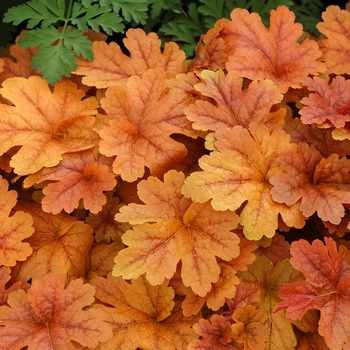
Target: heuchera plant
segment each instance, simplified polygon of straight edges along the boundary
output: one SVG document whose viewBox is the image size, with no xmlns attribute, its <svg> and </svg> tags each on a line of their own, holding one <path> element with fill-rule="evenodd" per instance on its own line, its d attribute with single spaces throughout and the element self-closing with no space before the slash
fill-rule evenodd
<svg viewBox="0 0 350 350">
<path fill-rule="evenodd" d="M 95 349 L 229 350 L 350 349 L 350 242 L 346 240 L 350 227 L 350 45 L 349 34 L 350 12 L 329 5 L 317 27 L 325 38 L 318 40 L 305 38 L 302 25 L 295 22 L 295 16 L 286 6 L 271 11 L 269 30 L 258 15 L 239 8 L 232 10 L 231 19 L 220 19 L 201 39 L 194 59 L 190 62 L 175 43 L 166 44 L 163 51 L 156 33 L 147 34 L 141 29 L 129 29 L 123 42 L 130 55 L 125 55 L 118 44 L 105 42 L 106 36 L 90 31 L 85 34 L 93 44 L 94 61 L 77 57 L 77 68 L 70 77 L 51 85 L 30 64 L 37 50 L 12 45 L 6 58 L 0 59 L 0 296 L 0 350 Z M 320 238 L 309 242 L 294 235 L 312 225 Z"/>
</svg>

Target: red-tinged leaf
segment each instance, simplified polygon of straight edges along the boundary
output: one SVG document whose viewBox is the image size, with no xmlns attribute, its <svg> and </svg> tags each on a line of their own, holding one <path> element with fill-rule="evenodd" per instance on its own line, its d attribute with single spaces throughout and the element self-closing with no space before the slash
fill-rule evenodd
<svg viewBox="0 0 350 350">
<path fill-rule="evenodd" d="M 84 75 L 82 80 L 84 84 L 91 86 L 95 86 L 100 89 L 109 87 L 115 85 L 121 85 L 126 86 L 128 78 L 134 75 L 141 77 L 148 69 L 155 68 L 161 68 L 166 72 L 168 77 L 172 77 L 179 73 L 183 73 L 184 69 L 183 62 L 186 57 L 184 52 L 174 42 L 166 43 L 164 48 L 164 52 L 161 54 L 161 41 L 155 33 L 146 34 L 142 29 L 129 29 L 126 33 L 126 37 L 123 41 L 126 47 L 130 53 L 130 57 L 124 54 L 118 44 L 112 42 L 108 44 L 104 42 L 93 42 L 94 61 L 88 61 L 78 57 L 78 68 L 73 74 Z"/>
<path fill-rule="evenodd" d="M 239 238 L 231 230 L 236 228 L 239 220 L 238 216 L 230 211 L 220 212 L 215 212 L 208 202 L 202 204 L 194 203 L 180 193 L 185 179 L 184 174 L 171 170 L 164 175 L 164 182 L 154 177 L 150 177 L 145 181 L 140 182 L 138 186 L 138 195 L 145 205 L 131 204 L 121 208 L 115 219 L 119 221 L 126 221 L 135 226 L 123 235 L 122 240 L 128 247 L 120 252 L 115 259 L 116 264 L 112 274 L 117 276 L 122 275 L 124 279 L 136 278 L 146 272 L 146 278 L 152 285 L 161 284 L 165 278 L 171 279 L 180 260 L 182 261 L 182 270 L 181 275 L 185 286 L 190 286 L 195 293 L 203 297 L 212 289 L 212 283 L 217 282 L 219 278 L 220 268 L 216 260 L 216 256 L 228 261 L 239 255 Z"/>
<path fill-rule="evenodd" d="M 105 125 L 99 132 L 102 140 L 99 144 L 101 153 L 107 156 L 117 156 L 113 164 L 113 172 L 118 175 L 124 180 L 131 182 L 136 180 L 144 175 L 145 167 L 149 168 L 152 176 L 162 176 L 168 170 L 183 159 L 187 153 L 186 147 L 170 138 L 170 134 L 177 133 L 183 134 L 193 137 L 197 137 L 184 113 L 184 108 L 192 102 L 192 97 L 183 91 L 176 89 L 172 89 L 164 95 L 166 84 L 165 73 L 161 68 L 148 70 L 142 78 L 135 76 L 130 78 L 125 89 L 121 86 L 112 87 L 107 90 L 106 97 L 101 100 L 101 105 L 108 115 L 98 115 L 98 121 L 101 125 Z"/>
<path fill-rule="evenodd" d="M 291 250 L 292 258 L 290 259 L 293 267 L 300 271 L 304 274 L 306 281 L 285 284 L 281 289 L 279 295 L 283 300 L 275 311 L 276 312 L 287 307 L 287 316 L 293 319 L 301 319 L 306 311 L 310 309 L 316 309 L 321 311 L 321 316 L 318 330 L 320 335 L 324 337 L 328 346 L 333 350 L 347 349 L 350 344 L 350 329 L 348 325 L 350 322 L 350 275 L 350 252 L 345 246 L 341 245 L 338 252 L 336 243 L 330 238 L 325 238 L 326 246 L 319 240 L 314 240 L 311 246 L 306 240 L 301 240 L 292 243 Z"/>
<path fill-rule="evenodd" d="M 106 279 L 99 277 L 92 280 L 91 283 L 96 289 L 96 297 L 109 307 L 99 304 L 94 307 L 107 313 L 107 322 L 113 326 L 113 338 L 108 342 L 99 346 L 98 350 L 116 349 L 125 350 L 134 350 L 138 347 L 144 349 L 175 350 L 186 350 L 189 342 L 197 337 L 191 327 L 201 316 L 199 315 L 188 318 L 183 316 L 181 310 L 173 301 L 174 296 L 174 292 L 172 288 L 168 287 L 168 281 L 164 281 L 160 286 L 151 286 L 143 276 L 128 283 L 121 278 L 108 275 Z"/>
<path fill-rule="evenodd" d="M 43 168 L 38 172 L 27 177 L 23 183 L 24 187 L 28 187 L 34 184 L 49 180 L 58 182 L 48 184 L 43 190 L 42 209 L 46 212 L 57 214 L 63 210 L 69 213 L 78 207 L 80 199 L 83 199 L 84 208 L 95 214 L 101 211 L 103 206 L 107 200 L 103 192 L 111 190 L 116 186 L 115 176 L 110 172 L 107 164 L 112 162 L 99 153 L 97 148 L 81 152 L 65 154 L 61 162 L 57 166 L 49 168 Z"/>
<path fill-rule="evenodd" d="M 27 283 L 18 282 L 14 283 L 8 288 L 6 288 L 6 283 L 11 279 L 10 272 L 11 272 L 9 267 L 3 266 L 0 269 L 0 306 L 7 304 L 7 301 L 9 294 L 15 291 L 22 289 L 26 291 L 30 288 L 30 285 Z"/>
<path fill-rule="evenodd" d="M 226 322 L 224 317 L 219 315 L 214 314 L 211 318 L 210 321 L 202 319 L 192 327 L 199 335 L 203 337 L 202 341 L 198 339 L 192 341 L 189 345 L 187 349 L 190 350 L 208 350 L 212 349 L 221 350 L 233 350 L 238 348 L 231 344 L 232 336 L 231 326 L 229 322 Z"/>
<path fill-rule="evenodd" d="M 270 112 L 272 106 L 282 101 L 283 97 L 275 84 L 269 80 L 254 81 L 249 85 L 247 90 L 243 92 L 242 87 L 243 80 L 236 72 L 227 73 L 226 77 L 222 70 L 216 72 L 205 70 L 199 76 L 202 82 L 195 85 L 195 89 L 205 96 L 214 99 L 216 103 L 214 105 L 208 101 L 198 100 L 193 104 L 185 108 L 185 113 L 188 119 L 193 122 L 193 128 L 205 131 L 210 130 L 215 131 L 223 127 L 232 127 L 238 125 L 248 128 L 251 123 L 254 122 L 265 124 L 269 127 L 270 131 L 282 128 L 286 110 L 283 108 L 271 113 Z"/>
<path fill-rule="evenodd" d="M 262 309 L 256 309 L 253 305 L 249 305 L 244 309 L 239 309 L 233 314 L 232 318 L 236 323 L 231 325 L 231 329 L 233 334 L 233 340 L 239 343 L 244 343 L 244 349 L 251 350 L 263 350 L 267 347 L 265 343 L 269 338 L 266 330 L 264 324 L 266 320 L 262 313 Z"/>
<path fill-rule="evenodd" d="M 346 122 L 350 122 L 350 116 L 347 114 L 350 101 L 350 81 L 340 76 L 336 76 L 332 81 L 333 88 L 331 89 L 326 80 L 318 77 L 310 78 L 306 78 L 303 83 L 305 85 L 312 91 L 317 92 L 308 96 L 310 97 L 304 97 L 301 101 L 301 103 L 307 106 L 302 108 L 299 112 L 301 116 L 301 121 L 305 124 L 321 124 L 329 120 L 335 128 L 343 128 Z"/>
<path fill-rule="evenodd" d="M 117 242 L 121 242 L 121 236 L 132 226 L 128 223 L 123 223 L 119 222 L 114 219 L 115 215 L 119 212 L 120 208 L 126 204 L 120 202 L 119 197 L 113 197 L 113 193 L 110 192 L 106 194 L 107 202 L 99 213 L 95 214 L 90 213 L 85 222 L 93 227 L 95 235 L 95 242 L 105 242 L 109 243 L 111 240 Z"/>
<path fill-rule="evenodd" d="M 286 118 L 284 127 L 283 128 L 291 137 L 291 142 L 296 143 L 303 142 L 307 142 L 311 147 L 312 143 L 321 153 L 324 158 L 334 153 L 340 156 L 345 156 L 349 154 L 350 144 L 350 140 L 344 140 L 340 141 L 333 138 L 333 132 L 344 130 L 333 130 L 333 128 L 327 129 L 316 128 L 306 125 L 301 122 L 300 118 Z"/>
<path fill-rule="evenodd" d="M 94 348 L 101 342 L 105 342 L 112 337 L 111 326 L 104 321 L 106 316 L 102 311 L 94 309 L 81 310 L 94 302 L 94 288 L 80 280 L 71 281 L 65 290 L 65 279 L 61 275 L 55 273 L 44 276 L 44 281 L 36 280 L 27 294 L 23 289 L 11 294 L 8 300 L 9 306 L 0 306 L 0 327 L 0 350 L 16 350 L 28 346 L 28 350 L 47 349 L 58 350 L 75 349 L 73 341 L 85 347 Z"/>
<path fill-rule="evenodd" d="M 265 247 L 260 246 L 258 250 L 254 252 L 255 254 L 260 255 L 264 255 L 270 259 L 273 263 L 275 265 L 280 261 L 291 257 L 290 250 L 290 246 L 289 242 L 285 240 L 285 238 L 281 235 L 277 233 L 276 233 L 274 237 L 273 236 L 271 244 L 270 246 L 265 248 Z"/>
<path fill-rule="evenodd" d="M 34 203 L 19 201 L 14 210 L 20 210 L 30 214 L 33 217 L 35 232 L 31 237 L 26 240 L 30 245 L 34 252 L 22 263 L 18 263 L 20 267 L 16 277 L 16 281 L 27 281 L 30 279 L 34 280 L 42 278 L 46 275 L 56 271 L 68 280 L 75 276 L 77 278 L 85 276 L 85 267 L 87 256 L 92 246 L 93 242 L 92 228 L 75 218 L 64 213 L 54 215 L 43 212 L 40 205 Z"/>
<path fill-rule="evenodd" d="M 280 303 L 281 300 L 278 294 L 284 283 L 291 282 L 298 282 L 303 279 L 302 274 L 293 268 L 288 259 L 278 262 L 275 267 L 270 260 L 264 256 L 260 256 L 249 266 L 247 271 L 239 271 L 236 275 L 240 278 L 247 284 L 252 284 L 260 290 L 260 298 L 259 305 L 263 315 L 267 321 L 265 323 L 266 330 L 269 335 L 267 346 L 268 350 L 293 349 L 296 344 L 296 340 L 291 321 L 286 315 L 285 312 L 281 313 L 273 313 Z"/>
<path fill-rule="evenodd" d="M 257 303 L 255 302 L 259 301 L 260 293 L 259 289 L 253 285 L 249 285 L 245 286 L 244 282 L 239 278 L 240 283 L 236 287 L 236 292 L 234 297 L 230 299 L 226 299 L 226 303 L 229 308 L 229 311 L 224 313 L 226 317 L 226 320 L 232 321 L 232 315 L 239 309 L 244 309 L 250 304 Z"/>
<path fill-rule="evenodd" d="M 300 209 L 307 218 L 316 213 L 323 221 L 329 221 L 334 224 L 339 224 L 344 214 L 344 208 L 342 203 L 350 203 L 350 177 L 349 173 L 350 167 L 350 161 L 344 157 L 340 159 L 336 154 L 330 155 L 327 159 L 323 158 L 313 145 L 310 147 L 305 143 L 300 143 L 298 152 L 291 150 L 284 155 L 281 162 L 281 166 L 285 173 L 275 175 L 270 179 L 270 183 L 275 186 L 271 190 L 272 198 L 277 202 L 292 205 L 301 199 Z"/>
<path fill-rule="evenodd" d="M 268 181 L 273 174 L 280 171 L 280 156 L 289 149 L 295 149 L 296 145 L 289 144 L 289 136 L 282 130 L 274 130 L 271 134 L 266 126 L 262 124 L 252 123 L 248 130 L 238 126 L 231 128 L 221 128 L 215 132 L 215 145 L 218 150 L 204 156 L 199 160 L 199 164 L 203 171 L 192 173 L 186 180 L 181 192 L 187 197 L 191 197 L 193 201 L 202 203 L 211 199 L 211 204 L 215 210 L 219 211 L 228 209 L 233 211 L 238 209 L 244 202 L 248 201 L 240 215 L 240 224 L 244 226 L 243 232 L 248 239 L 259 240 L 264 234 L 268 237 L 273 237 L 278 226 L 278 215 L 280 214 L 283 220 L 288 226 L 303 227 L 305 222 L 297 205 L 293 207 L 279 204 L 272 199 L 270 192 L 271 186 Z"/>
<path fill-rule="evenodd" d="M 323 39 L 318 42 L 320 48 L 323 53 L 321 60 L 324 61 L 327 68 L 327 74 L 350 74 L 350 58 L 349 60 L 350 50 L 349 46 L 350 44 L 349 32 L 350 28 L 350 14 L 347 10 L 342 10 L 337 6 L 327 6 L 326 11 L 322 13 L 323 22 L 318 23 L 316 26 L 319 31 L 327 36 L 328 39 Z"/>
<path fill-rule="evenodd" d="M 24 213 L 22 211 L 18 212 L 11 216 L 10 215 L 12 208 L 16 205 L 17 199 L 17 194 L 15 190 L 8 191 L 8 182 L 0 176 L 0 265 L 10 266 L 14 266 L 17 261 L 24 261 L 31 255 L 33 251 L 29 244 L 21 241 L 29 237 L 34 233 L 33 220 L 30 214 Z"/>
<path fill-rule="evenodd" d="M 4 153 L 14 146 L 22 146 L 18 152 L 13 156 L 10 165 L 18 175 L 26 175 L 37 171 L 44 167 L 52 167 L 59 163 L 64 153 L 79 151 L 94 147 L 98 141 L 98 135 L 91 129 L 96 119 L 92 116 L 97 113 L 96 109 L 98 104 L 95 98 L 88 98 L 82 101 L 85 94 L 82 90 L 78 90 L 75 84 L 69 81 L 63 81 L 56 84 L 52 93 L 47 82 L 40 77 L 33 76 L 27 79 L 21 78 L 12 78 L 5 81 L 0 91 L 3 97 L 12 102 L 14 106 L 0 104 L 0 154 Z"/>
<path fill-rule="evenodd" d="M 224 19 L 217 21 L 214 28 L 223 28 L 220 34 L 224 39 L 227 46 L 226 50 L 228 57 L 226 65 L 227 71 L 235 71 L 242 77 L 254 80 L 261 79 L 270 79 L 276 84 L 282 93 L 286 93 L 289 88 L 302 88 L 301 81 L 310 74 L 316 75 L 327 68 L 318 60 L 322 55 L 315 41 L 306 39 L 301 45 L 297 45 L 297 40 L 303 33 L 302 25 L 294 22 L 296 15 L 285 6 L 280 6 L 271 12 L 269 32 L 259 15 L 240 8 L 234 9 L 231 14 L 231 21 Z"/>
</svg>

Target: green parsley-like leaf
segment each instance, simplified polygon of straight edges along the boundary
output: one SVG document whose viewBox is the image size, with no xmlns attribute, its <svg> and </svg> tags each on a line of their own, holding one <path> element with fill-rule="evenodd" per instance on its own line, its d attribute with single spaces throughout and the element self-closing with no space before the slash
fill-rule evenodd
<svg viewBox="0 0 350 350">
<path fill-rule="evenodd" d="M 28 19 L 27 29 L 31 29 L 38 25 L 42 21 L 42 27 L 47 27 L 52 24 L 57 22 L 59 20 L 64 20 L 65 10 L 65 0 L 30 0 L 25 4 L 10 8 L 5 14 L 3 21 L 7 23 L 12 21 L 15 26 Z"/>
<path fill-rule="evenodd" d="M 93 54 L 91 41 L 79 30 L 71 27 L 67 28 L 67 30 L 61 33 L 55 27 L 47 27 L 42 29 L 38 28 L 26 33 L 26 36 L 20 38 L 19 42 L 23 48 L 40 46 L 38 53 L 32 58 L 31 67 L 42 73 L 44 79 L 47 79 L 48 83 L 54 85 L 57 81 L 61 81 L 64 75 L 68 77 L 71 75 L 71 71 L 77 69 L 77 60 L 75 55 L 81 55 L 86 59 L 93 61 Z M 58 40 L 59 39 L 58 43 L 51 45 Z"/>
<path fill-rule="evenodd" d="M 204 24 L 200 21 L 196 5 L 192 2 L 188 7 L 188 14 L 184 13 L 180 15 L 176 15 L 172 21 L 168 23 L 163 24 L 159 30 L 166 35 L 172 36 L 172 41 L 179 42 L 185 43 L 180 45 L 181 49 L 185 51 L 187 58 L 193 55 L 201 35 L 206 32 Z"/>
<path fill-rule="evenodd" d="M 75 25 L 84 32 L 88 32 L 88 24 L 94 31 L 99 32 L 101 26 L 108 35 L 112 35 L 114 31 L 115 32 L 124 32 L 125 25 L 121 23 L 123 19 L 117 14 L 111 11 L 111 10 L 108 6 L 100 7 L 96 4 L 91 6 L 87 8 L 77 1 L 73 6 L 71 18 L 71 23 Z"/>
<path fill-rule="evenodd" d="M 133 19 L 137 23 L 146 24 L 146 20 L 148 17 L 147 13 L 148 9 L 147 4 L 147 0 L 112 0 L 113 9 L 117 14 L 121 8 L 124 19 L 128 22 L 131 22 Z"/>
</svg>

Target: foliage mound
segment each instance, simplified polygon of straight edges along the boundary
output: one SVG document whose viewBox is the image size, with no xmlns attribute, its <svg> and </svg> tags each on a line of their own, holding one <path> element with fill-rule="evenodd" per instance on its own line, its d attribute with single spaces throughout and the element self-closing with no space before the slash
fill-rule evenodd
<svg viewBox="0 0 350 350">
<path fill-rule="evenodd" d="M 324 37 L 316 38 L 305 32 L 292 11 L 280 5 L 270 15 L 270 27 L 266 27 L 259 15 L 240 8 L 233 9 L 229 19 L 220 19 L 200 38 L 194 59 L 189 61 L 176 43 L 170 42 L 162 49 L 158 35 L 138 29 L 128 29 L 124 42 L 128 55 L 115 42 L 106 43 L 106 36 L 89 30 L 83 36 L 92 43 L 93 61 L 72 45 L 63 45 L 74 62 L 72 76 L 52 81 L 31 65 L 40 48 L 13 44 L 0 60 L 0 350 L 140 349 L 185 350 L 214 349 L 261 350 L 350 349 L 350 339 L 350 92 L 349 12 L 329 5 L 317 27 Z M 41 12 L 51 1 L 33 1 Z M 68 33 L 88 28 L 77 21 Z M 57 1 L 57 12 L 62 11 L 63 2 Z"/>
</svg>

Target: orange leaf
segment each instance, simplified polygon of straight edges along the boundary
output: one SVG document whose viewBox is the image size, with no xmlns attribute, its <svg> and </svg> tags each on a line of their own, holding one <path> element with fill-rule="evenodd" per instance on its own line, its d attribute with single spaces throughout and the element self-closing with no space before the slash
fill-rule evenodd
<svg viewBox="0 0 350 350">
<path fill-rule="evenodd" d="M 126 247 L 122 243 L 118 242 L 111 242 L 110 244 L 104 243 L 95 243 L 91 249 L 87 258 L 88 259 L 86 269 L 87 271 L 92 272 L 99 276 L 105 276 L 112 271 L 114 264 L 114 259 L 118 252 Z"/>
<path fill-rule="evenodd" d="M 98 105 L 96 99 L 92 98 L 81 100 L 84 96 L 84 92 L 77 89 L 76 85 L 69 81 L 57 82 L 52 94 L 46 80 L 36 76 L 32 76 L 28 79 L 20 78 L 12 78 L 5 81 L 0 91 L 3 97 L 11 101 L 15 106 L 0 105 L 0 154 L 4 153 L 14 146 L 22 145 L 21 149 L 12 158 L 10 164 L 18 175 L 25 175 L 36 172 L 45 166 L 50 167 L 57 165 L 62 158 L 62 153 L 79 151 L 93 147 L 98 141 L 98 136 L 92 129 L 95 119 L 92 115 L 97 113 L 96 109 Z"/>
<path fill-rule="evenodd" d="M 200 158 L 199 164 L 203 171 L 192 173 L 186 180 L 181 192 L 187 197 L 191 197 L 193 201 L 202 203 L 212 199 L 211 204 L 215 210 L 236 210 L 246 201 L 248 201 L 240 215 L 241 219 L 240 224 L 244 226 L 243 232 L 248 239 L 258 240 L 264 235 L 272 238 L 278 226 L 278 215 L 281 214 L 283 220 L 288 226 L 303 227 L 304 219 L 297 206 L 291 207 L 277 203 L 271 198 L 269 179 L 274 173 L 279 172 L 280 156 L 289 149 L 295 149 L 295 145 L 289 144 L 289 136 L 282 130 L 275 130 L 270 134 L 267 127 L 262 124 L 252 123 L 248 130 L 238 126 L 231 128 L 221 128 L 215 132 L 215 146 L 219 152 L 215 151 Z"/>
<path fill-rule="evenodd" d="M 27 290 L 30 288 L 30 285 L 27 283 L 18 282 L 14 283 L 8 288 L 6 288 L 6 284 L 11 278 L 10 272 L 11 272 L 9 267 L 3 266 L 0 269 L 0 306 L 6 304 L 8 306 L 7 301 L 9 294 L 20 289 Z"/>
<path fill-rule="evenodd" d="M 116 264 L 113 271 L 113 275 L 122 275 L 125 279 L 136 278 L 146 272 L 146 278 L 152 285 L 161 284 L 165 277 L 169 279 L 174 275 L 178 261 L 182 260 L 182 271 L 181 275 L 185 286 L 190 286 L 195 293 L 204 297 L 212 288 L 211 283 L 218 282 L 220 271 L 215 255 L 225 260 L 229 260 L 239 255 L 239 239 L 231 230 L 235 229 L 239 219 L 237 215 L 229 211 L 221 212 L 215 212 L 208 202 L 203 204 L 193 203 L 181 194 L 181 188 L 185 179 L 184 174 L 171 170 L 164 175 L 164 183 L 157 178 L 151 177 L 139 183 L 138 188 L 139 197 L 146 205 L 131 204 L 122 207 L 116 217 L 117 221 L 129 221 L 134 227 L 123 235 L 122 240 L 128 247 L 120 252 L 115 259 Z"/>
<path fill-rule="evenodd" d="M 187 67 L 187 71 L 189 72 L 196 71 L 194 72 L 199 73 L 204 69 L 214 70 L 213 71 L 225 68 L 225 62 L 226 56 L 225 50 L 226 46 L 225 42 L 222 38 L 218 38 L 220 30 L 213 28 L 208 31 L 205 35 L 201 37 L 196 50 L 196 55 L 189 66 Z"/>
<path fill-rule="evenodd" d="M 44 168 L 32 175 L 30 175 L 24 180 L 23 187 L 28 187 L 34 184 L 49 180 L 58 182 L 48 184 L 43 190 L 42 209 L 46 212 L 57 214 L 63 210 L 69 213 L 78 207 L 80 199 L 83 199 L 84 208 L 95 214 L 101 211 L 103 206 L 107 201 L 103 191 L 108 191 L 113 189 L 116 185 L 115 176 L 109 170 L 108 165 L 108 160 L 98 152 L 97 148 L 91 150 L 87 150 L 82 152 L 66 154 L 62 156 L 62 160 L 57 166 L 49 168 Z"/>
<path fill-rule="evenodd" d="M 10 266 L 14 266 L 16 261 L 24 261 L 31 255 L 33 250 L 28 243 L 21 242 L 25 239 L 29 237 L 34 233 L 33 220 L 30 214 L 27 214 L 20 211 L 9 217 L 12 208 L 16 205 L 17 199 L 17 191 L 8 191 L 8 182 L 0 176 L 0 256 L 0 265 Z"/>
<path fill-rule="evenodd" d="M 322 13 L 323 23 L 318 23 L 316 26 L 319 31 L 327 36 L 328 39 L 323 39 L 318 42 L 320 48 L 323 53 L 321 60 L 324 61 L 327 68 L 327 74 L 350 74 L 350 47 L 349 49 L 350 41 L 349 35 L 350 25 L 350 14 L 347 10 L 342 10 L 337 6 L 332 5 L 327 7 L 326 11 Z"/>
<path fill-rule="evenodd" d="M 272 198 L 277 202 L 292 205 L 301 199 L 300 209 L 306 217 L 309 217 L 317 211 L 318 216 L 325 221 L 329 221 L 334 224 L 339 224 L 344 214 L 344 208 L 342 203 L 350 203 L 350 176 L 348 173 L 350 169 L 350 161 L 346 157 L 340 158 L 335 154 L 331 155 L 327 159 L 323 158 L 312 144 L 310 148 L 306 143 L 299 143 L 299 153 L 292 150 L 285 153 L 281 162 L 281 166 L 285 173 L 273 176 L 269 182 L 275 186 L 271 190 Z"/>
<path fill-rule="evenodd" d="M 190 350 L 208 350 L 212 349 L 219 350 L 233 350 L 237 348 L 232 346 L 231 347 L 232 333 L 230 323 L 225 321 L 225 317 L 215 314 L 211 317 L 210 321 L 202 319 L 192 327 L 199 335 L 204 338 L 201 340 L 193 340 L 189 345 L 187 349 Z"/>
<path fill-rule="evenodd" d="M 238 125 L 248 128 L 252 122 L 263 123 L 267 125 L 271 131 L 283 127 L 285 113 L 286 109 L 280 109 L 273 113 L 270 113 L 272 105 L 282 102 L 283 96 L 271 80 L 253 81 L 245 92 L 242 91 L 242 87 L 243 79 L 239 77 L 237 73 L 233 72 L 229 73 L 225 76 L 224 71 L 218 71 L 214 72 L 206 70 L 199 75 L 202 82 L 195 85 L 196 90 L 202 94 L 215 100 L 215 105 L 207 101 L 199 100 L 185 109 L 185 113 L 188 119 L 193 122 L 193 128 L 206 131 L 211 130 L 215 131 L 222 127 L 232 127 Z"/>
<path fill-rule="evenodd" d="M 268 31 L 258 14 L 254 13 L 250 14 L 247 10 L 237 8 L 231 12 L 231 21 L 224 19 L 216 22 L 215 28 L 223 28 L 221 37 L 223 37 L 227 46 L 228 60 L 226 64 L 227 71 L 235 71 L 242 77 L 246 77 L 253 80 L 262 79 L 270 79 L 276 84 L 282 93 L 286 93 L 289 87 L 296 88 L 302 88 L 301 81 L 310 74 L 316 75 L 321 72 L 325 72 L 325 65 L 317 60 L 322 54 L 315 41 L 307 39 L 303 41 L 301 45 L 297 46 L 297 40 L 303 33 L 302 25 L 298 23 L 294 23 L 295 19 L 295 14 L 285 6 L 280 6 L 275 10 L 271 10 L 270 25 L 270 30 Z"/>
<path fill-rule="evenodd" d="M 111 240 L 117 242 L 121 242 L 121 237 L 127 230 L 131 228 L 130 224 L 117 222 L 114 218 L 124 204 L 120 202 L 118 197 L 113 197 L 113 193 L 106 193 L 107 202 L 99 213 L 95 214 L 90 213 L 85 222 L 93 227 L 95 235 L 95 242 L 105 242 L 109 243 Z"/>
<path fill-rule="evenodd" d="M 348 327 L 350 320 L 350 280 L 349 276 L 350 266 L 350 252 L 345 246 L 341 245 L 338 253 L 336 243 L 330 238 L 325 237 L 326 246 L 319 240 L 314 240 L 311 246 L 306 240 L 301 240 L 292 243 L 291 252 L 293 256 L 290 260 L 293 266 L 304 274 L 306 281 L 286 284 L 282 287 L 279 295 L 283 300 L 275 311 L 276 312 L 287 307 L 287 316 L 293 319 L 301 319 L 306 311 L 310 309 L 315 309 L 320 310 L 321 316 L 319 323 L 319 334 L 325 337 L 326 342 L 329 347 L 334 350 L 341 350 L 349 347 L 350 343 L 350 328 Z"/>
<path fill-rule="evenodd" d="M 166 43 L 163 54 L 161 52 L 161 41 L 155 33 L 146 34 L 141 28 L 136 29 L 129 29 L 126 33 L 126 37 L 123 41 L 126 47 L 130 53 L 130 57 L 126 56 L 122 51 L 118 44 L 112 42 L 108 44 L 104 42 L 93 42 L 94 61 L 85 61 L 82 57 L 78 57 L 78 69 L 72 73 L 80 75 L 85 75 L 82 80 L 85 85 L 101 88 L 106 88 L 115 85 L 119 85 L 126 86 L 127 79 L 134 75 L 141 77 L 148 69 L 160 67 L 167 73 L 168 77 L 172 77 L 179 73 L 183 73 L 185 69 L 182 64 L 186 57 L 184 52 L 174 42 Z"/>
<path fill-rule="evenodd" d="M 268 335 L 264 326 L 265 318 L 262 314 L 262 309 L 257 309 L 252 305 L 247 305 L 245 309 L 240 308 L 233 314 L 232 318 L 236 323 L 231 325 L 231 329 L 233 334 L 233 338 L 236 342 L 244 344 L 244 349 L 251 350 L 262 350 L 266 348 L 266 344 L 265 343 L 268 339 Z"/>
<path fill-rule="evenodd" d="M 104 311 L 107 315 L 107 322 L 113 326 L 113 338 L 105 344 L 99 346 L 99 350 L 105 350 L 110 349 L 133 350 L 139 347 L 145 349 L 183 350 L 187 349 L 187 345 L 192 339 L 196 338 L 194 331 L 190 328 L 200 317 L 200 315 L 187 318 L 183 316 L 178 306 L 173 309 L 175 304 L 173 300 L 174 296 L 174 292 L 172 288 L 168 287 L 168 281 L 164 281 L 160 286 L 151 286 L 143 276 L 128 283 L 121 278 L 108 275 L 106 279 L 98 277 L 91 281 L 91 285 L 95 287 L 96 291 L 96 297 L 104 303 L 113 307 L 109 307 L 99 304 L 93 308 Z"/>
<path fill-rule="evenodd" d="M 161 176 L 174 165 L 183 159 L 187 152 L 186 147 L 170 138 L 170 134 L 177 133 L 197 137 L 184 113 L 184 107 L 192 102 L 192 97 L 184 92 L 177 89 L 172 89 L 164 95 L 166 84 L 165 73 L 161 68 L 148 70 L 142 78 L 135 76 L 129 78 L 126 90 L 121 86 L 110 87 L 106 93 L 106 97 L 101 100 L 101 104 L 108 116 L 99 115 L 98 119 L 107 119 L 102 124 L 106 125 L 98 132 L 103 140 L 99 144 L 101 153 L 107 156 L 117 156 L 113 164 L 114 174 L 121 175 L 122 179 L 131 182 L 143 176 L 146 165 L 153 176 Z"/>
<path fill-rule="evenodd" d="M 0 327 L 0 336 L 1 340 L 0 349 L 15 350 L 28 346 L 28 350 L 45 349 L 57 350 L 62 349 L 74 349 L 73 341 L 90 348 L 94 348 L 101 342 L 105 342 L 112 337 L 112 331 L 110 325 L 104 322 L 105 314 L 101 311 L 93 309 L 85 310 L 81 309 L 94 302 L 94 288 L 80 280 L 71 281 L 65 290 L 65 278 L 58 274 L 54 273 L 44 276 L 44 281 L 36 280 L 27 294 L 24 290 L 13 292 L 8 299 L 9 306 L 0 306 L 0 324 L 4 327 Z"/>
<path fill-rule="evenodd" d="M 33 250 L 32 255 L 27 258 L 20 266 L 18 274 L 16 278 L 17 281 L 27 281 L 31 278 L 35 280 L 53 272 L 59 273 L 68 280 L 73 277 L 79 278 L 85 276 L 85 267 L 87 256 L 92 246 L 93 242 L 92 228 L 88 225 L 65 213 L 54 215 L 43 212 L 40 205 L 33 203 L 20 201 L 16 206 L 14 210 L 21 210 L 32 215 L 34 222 L 35 233 L 31 237 L 26 240 L 30 245 Z"/>
<path fill-rule="evenodd" d="M 350 122 L 350 117 L 347 110 L 343 109 L 350 104 L 350 81 L 340 76 L 336 76 L 332 81 L 333 88 L 331 89 L 326 80 L 318 77 L 310 78 L 306 78 L 303 84 L 316 93 L 309 95 L 309 97 L 304 97 L 301 101 L 301 103 L 307 106 L 302 108 L 299 112 L 301 116 L 301 121 L 305 124 L 313 124 L 311 123 L 320 124 L 330 121 L 336 128 L 343 128 L 346 122 Z"/>
</svg>

